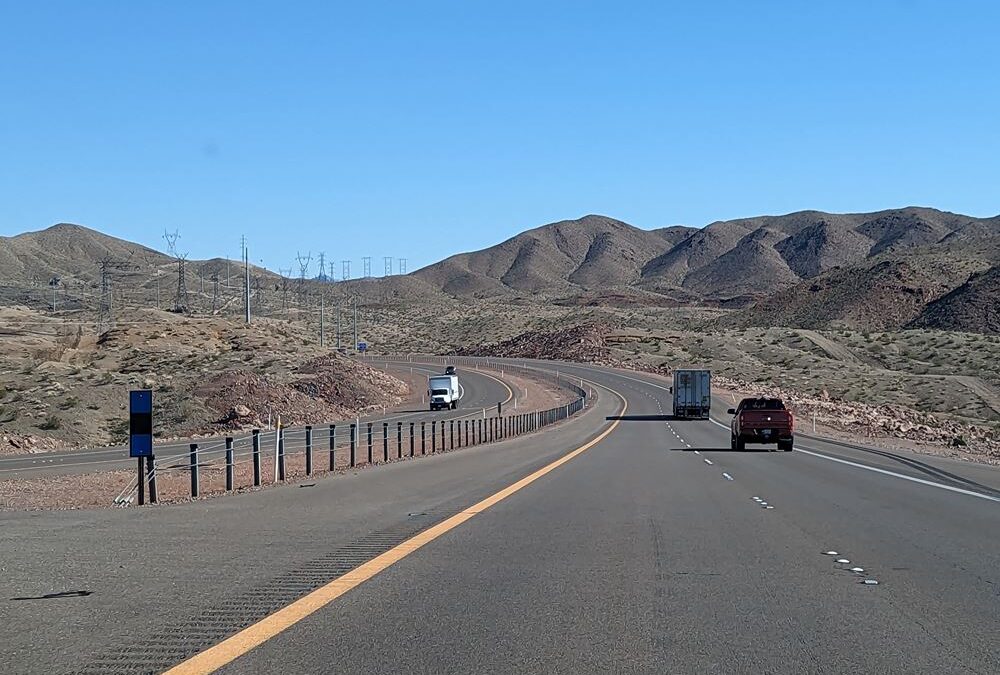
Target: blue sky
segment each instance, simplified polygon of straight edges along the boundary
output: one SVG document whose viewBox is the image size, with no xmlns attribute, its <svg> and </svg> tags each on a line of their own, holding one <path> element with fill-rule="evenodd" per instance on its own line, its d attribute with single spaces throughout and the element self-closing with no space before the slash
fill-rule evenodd
<svg viewBox="0 0 1000 675">
<path fill-rule="evenodd" d="M 0 234 L 8 235 L 68 220 L 160 248 L 164 228 L 181 231 L 181 248 L 195 258 L 239 254 L 240 235 L 249 237 L 252 257 L 273 269 L 292 266 L 297 251 L 324 251 L 335 261 L 372 256 L 374 272 L 381 273 L 383 256 L 407 257 L 410 271 L 452 253 L 480 248 L 546 222 L 600 212 L 646 228 L 799 210 L 862 211 L 916 204 L 983 216 L 1000 213 L 1000 8 L 993 2 L 565 2 L 336 3 L 332 2 L 6 2 L 0 5 Z"/>
</svg>

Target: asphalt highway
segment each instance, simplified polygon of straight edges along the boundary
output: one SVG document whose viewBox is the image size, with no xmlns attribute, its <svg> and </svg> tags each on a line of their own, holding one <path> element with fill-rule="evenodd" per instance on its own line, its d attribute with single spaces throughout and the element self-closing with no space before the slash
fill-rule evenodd
<svg viewBox="0 0 1000 675">
<path fill-rule="evenodd" d="M 586 379 L 600 394 L 583 413 L 535 435 L 321 480 L 308 489 L 293 486 L 165 508 L 0 514 L 0 549 L 3 553 L 0 636 L 9 672 L 84 673 L 187 672 L 268 673 L 472 672 L 641 673 L 1000 673 L 1000 503 L 996 469 L 902 453 L 877 453 L 801 437 L 795 452 L 731 452 L 724 414 L 715 421 L 674 421 L 664 382 L 651 377 L 582 366 L 534 364 Z"/>
<path fill-rule="evenodd" d="M 128 447 L 117 447 L 61 451 L 0 457 L 0 479 L 18 479 L 49 475 L 66 475 L 134 468 L 135 460 L 128 457 Z M 459 373 L 464 395 L 457 410 L 428 411 L 410 401 L 399 409 L 360 417 L 361 423 L 372 422 L 378 424 L 388 422 L 463 418 L 507 400 L 513 392 L 499 379 L 486 373 L 473 370 L 463 371 Z M 214 452 L 217 458 L 224 450 L 224 436 L 157 443 L 154 451 L 158 461 L 166 465 L 186 460 L 192 440 L 198 442 L 203 454 Z M 431 375 L 440 373 L 440 366 L 423 363 L 386 363 L 373 360 L 373 365 L 412 371 L 422 375 Z M 236 452 L 248 452 L 251 444 L 250 434 L 233 434 Z M 301 442 L 304 432 L 302 427 L 288 427 L 285 436 L 292 435 Z M 354 420 L 328 420 L 343 429 Z M 317 442 L 326 442 L 327 436 L 317 436 Z M 273 444 L 273 434 L 268 441 Z"/>
</svg>

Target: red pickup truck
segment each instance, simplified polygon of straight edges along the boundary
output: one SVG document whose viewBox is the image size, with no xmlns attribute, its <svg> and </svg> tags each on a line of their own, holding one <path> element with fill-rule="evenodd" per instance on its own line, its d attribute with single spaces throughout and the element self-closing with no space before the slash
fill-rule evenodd
<svg viewBox="0 0 1000 675">
<path fill-rule="evenodd" d="M 794 442 L 794 419 L 792 413 L 786 409 L 782 400 L 773 398 L 746 398 L 741 401 L 736 409 L 729 409 L 728 413 L 734 415 L 731 425 L 731 446 L 733 450 L 744 450 L 746 443 L 777 444 L 779 450 L 792 451 Z"/>
</svg>

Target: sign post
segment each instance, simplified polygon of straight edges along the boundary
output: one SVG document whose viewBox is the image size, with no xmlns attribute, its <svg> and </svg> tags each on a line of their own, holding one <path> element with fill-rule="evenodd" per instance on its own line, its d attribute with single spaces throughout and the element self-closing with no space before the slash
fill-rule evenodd
<svg viewBox="0 0 1000 675">
<path fill-rule="evenodd" d="M 131 390 L 130 395 L 129 441 L 130 457 L 137 458 L 138 503 L 143 506 L 145 499 L 145 480 L 144 463 L 146 458 L 153 459 L 152 390 Z M 152 489 L 150 497 L 154 498 Z"/>
</svg>

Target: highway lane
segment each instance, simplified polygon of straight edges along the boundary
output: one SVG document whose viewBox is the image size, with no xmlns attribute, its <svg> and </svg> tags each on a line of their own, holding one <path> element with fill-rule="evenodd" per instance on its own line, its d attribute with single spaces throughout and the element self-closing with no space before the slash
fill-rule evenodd
<svg viewBox="0 0 1000 675">
<path fill-rule="evenodd" d="M 315 672 L 332 663 L 339 672 L 832 672 L 997 672 L 1000 668 L 1000 575 L 1000 504 L 977 496 L 953 492 L 801 453 L 728 452 L 728 431 L 710 422 L 678 422 L 654 419 L 669 411 L 670 400 L 663 389 L 583 367 L 578 372 L 607 383 L 629 399 L 628 415 L 611 437 L 552 474 L 397 563 L 387 571 L 229 664 L 226 673 Z M 354 640 L 330 639 L 350 632 Z"/>
<path fill-rule="evenodd" d="M 0 458 L 0 479 L 20 479 L 48 475 L 67 475 L 121 469 L 134 469 L 134 460 L 127 457 L 127 447 L 116 447 L 19 455 Z M 432 411 L 420 409 L 411 402 L 385 414 L 372 414 L 360 417 L 361 423 L 373 422 L 377 425 L 385 422 L 394 423 L 398 421 L 456 419 L 481 414 L 481 410 L 509 400 L 513 393 L 497 375 L 473 370 L 461 370 L 460 379 L 465 392 L 457 410 Z M 165 464 L 187 460 L 190 442 L 198 442 L 204 458 L 221 457 L 224 450 L 224 436 L 167 442 L 156 446 L 157 460 Z M 440 366 L 433 362 L 387 363 L 390 368 L 402 370 L 412 368 L 413 372 L 429 375 L 440 373 Z M 248 453 L 251 444 L 249 433 L 233 434 L 236 453 Z M 303 427 L 286 428 L 286 437 L 296 437 L 300 446 L 304 435 Z M 325 447 L 328 436 L 321 435 L 325 432 L 318 425 L 316 443 Z M 322 425 L 334 423 L 343 429 L 355 419 L 349 420 L 329 420 Z M 273 433 L 262 435 L 262 442 L 274 443 Z M 375 359 L 374 364 L 387 365 Z"/>
<path fill-rule="evenodd" d="M 9 647 L 15 672 L 60 672 L 94 663 L 127 642 L 137 621 L 151 634 L 186 636 L 188 647 L 199 642 L 196 629 L 246 588 L 268 588 L 275 578 L 317 567 L 344 546 L 359 551 L 366 535 L 427 528 L 593 439 L 621 410 L 613 389 L 629 401 L 625 417 L 605 440 L 422 547 L 248 653 L 236 655 L 223 672 L 789 672 L 997 672 L 1000 565 L 1000 503 L 803 453 L 728 452 L 728 431 L 712 423 L 658 419 L 669 410 L 669 395 L 642 376 L 580 366 L 573 373 L 609 386 L 585 415 L 531 437 L 323 481 L 308 490 L 289 488 L 163 509 L 0 516 L 0 550 L 9 552 L 0 597 L 39 597 L 54 590 L 93 589 L 89 597 L 5 602 L 0 642 Z M 122 655 L 123 663 L 155 662 L 157 650 L 149 645 Z M 211 645 L 240 627 L 235 624 L 206 640 Z M 34 626 L 52 626 L 41 639 Z M 92 672 L 128 672 L 107 667 Z"/>
</svg>

